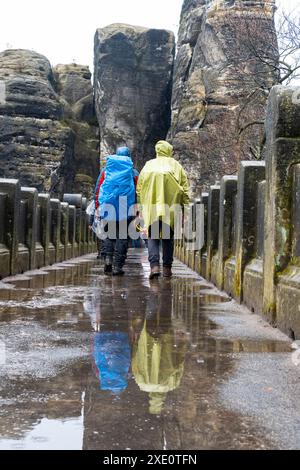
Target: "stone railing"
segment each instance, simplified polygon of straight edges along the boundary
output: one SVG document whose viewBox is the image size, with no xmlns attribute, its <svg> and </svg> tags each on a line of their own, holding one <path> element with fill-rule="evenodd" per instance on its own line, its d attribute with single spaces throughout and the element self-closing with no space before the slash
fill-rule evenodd
<svg viewBox="0 0 300 470">
<path fill-rule="evenodd" d="M 269 98 L 266 122 L 266 158 L 264 162 L 257 161 L 241 162 L 238 176 L 226 176 L 206 193 L 202 194 L 202 202 L 205 208 L 204 228 L 205 232 L 205 244 L 201 251 L 192 252 L 186 250 L 184 241 L 177 242 L 176 253 L 179 258 L 219 288 L 225 291 L 239 302 L 244 304 L 255 313 L 264 314 L 272 324 L 277 326 L 293 338 L 300 339 L 300 99 L 300 88 L 275 86 L 272 90 Z"/>
<path fill-rule="evenodd" d="M 38 194 L 37 189 L 21 187 L 18 180 L 10 179 L 0 179 L 0 279 L 10 275 L 18 274 L 30 270 L 46 266 L 92 252 L 96 250 L 96 243 L 93 234 L 89 229 L 88 217 L 86 213 L 87 200 L 79 194 L 65 194 L 63 202 L 51 198 L 49 194 Z"/>
</svg>

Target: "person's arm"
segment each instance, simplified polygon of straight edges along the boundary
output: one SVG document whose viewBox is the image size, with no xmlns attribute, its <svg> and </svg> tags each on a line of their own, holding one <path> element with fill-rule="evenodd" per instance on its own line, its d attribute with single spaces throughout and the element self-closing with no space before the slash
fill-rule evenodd
<svg viewBox="0 0 300 470">
<path fill-rule="evenodd" d="M 139 173 L 135 168 L 133 174 L 135 188 L 136 190 L 137 186 L 139 177 Z"/>
<path fill-rule="evenodd" d="M 99 195 L 101 186 L 103 183 L 105 179 L 105 172 L 106 171 L 102 170 L 97 181 L 95 191 L 94 197 L 95 203 L 95 209 L 97 210 L 99 206 Z"/>
<path fill-rule="evenodd" d="M 89 224 L 90 229 L 93 225 L 95 216 L 95 213 L 94 213 L 90 215 Z"/>
<path fill-rule="evenodd" d="M 138 210 L 137 205 L 137 191 L 136 193 L 139 176 L 139 172 L 135 169 L 133 171 L 133 177 L 135 189 L 135 208 L 134 213 L 136 214 Z"/>
<path fill-rule="evenodd" d="M 140 203 L 140 199 L 141 193 L 143 182 L 143 169 L 138 178 L 136 189 L 137 198 L 137 202 Z"/>
<path fill-rule="evenodd" d="M 182 204 L 184 205 L 188 205 L 190 202 L 190 194 L 189 196 L 190 189 L 188 180 L 184 169 L 182 167 L 181 170 L 181 179 L 180 184 L 183 189 L 183 193 Z"/>
</svg>

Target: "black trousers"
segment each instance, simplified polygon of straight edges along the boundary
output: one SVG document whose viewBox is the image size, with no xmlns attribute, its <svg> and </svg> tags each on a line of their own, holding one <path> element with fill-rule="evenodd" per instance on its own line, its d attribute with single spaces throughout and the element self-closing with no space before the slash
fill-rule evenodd
<svg viewBox="0 0 300 470">
<path fill-rule="evenodd" d="M 149 230 L 148 246 L 149 260 L 151 268 L 159 266 L 160 262 L 160 241 L 162 241 L 163 259 L 163 267 L 172 267 L 173 262 L 174 246 L 174 232 L 169 226 L 165 224 L 161 221 L 155 221 L 151 226 Z"/>
<path fill-rule="evenodd" d="M 103 244 L 103 251 L 105 254 L 105 256 L 111 258 L 112 262 L 116 267 L 121 268 L 124 266 L 127 257 L 128 247 L 129 242 L 128 241 L 128 235 L 127 238 L 123 238 L 123 233 L 121 232 L 126 230 L 127 234 L 128 233 L 128 226 L 131 221 L 116 222 L 116 232 L 114 236 L 109 235 L 104 239 Z M 108 232 L 109 226 L 108 224 L 104 229 L 105 232 Z M 121 230 L 120 224 L 124 224 Z"/>
</svg>

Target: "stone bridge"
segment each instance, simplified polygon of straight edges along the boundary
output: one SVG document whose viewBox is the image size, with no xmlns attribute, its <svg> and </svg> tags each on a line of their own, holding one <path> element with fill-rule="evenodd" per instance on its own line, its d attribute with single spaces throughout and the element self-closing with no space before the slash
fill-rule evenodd
<svg viewBox="0 0 300 470">
<path fill-rule="evenodd" d="M 176 246 L 176 256 L 206 279 L 238 301 L 246 305 L 252 312 L 264 315 L 273 325 L 277 326 L 293 339 L 299 339 L 300 335 L 300 137 L 300 113 L 299 88 L 278 86 L 273 88 L 269 99 L 266 122 L 266 142 L 265 161 L 242 161 L 237 175 L 226 175 L 205 193 L 193 204 L 203 204 L 205 213 L 204 222 L 205 246 L 199 251 L 192 251 L 182 239 Z M 88 228 L 88 217 L 85 212 L 88 201 L 79 194 L 65 194 L 62 201 L 53 198 L 48 194 L 38 194 L 37 189 L 21 187 L 18 180 L 0 179 L 0 274 L 1 278 L 50 265 L 95 251 L 97 242 Z"/>
<path fill-rule="evenodd" d="M 226 175 L 192 204 L 203 204 L 205 242 L 201 250 L 193 250 L 184 237 L 176 242 L 176 260 L 173 279 L 150 282 L 147 254 L 144 250 L 130 250 L 126 276 L 120 280 L 103 276 L 103 269 L 95 258 L 96 242 L 88 227 L 85 198 L 78 194 L 65 194 L 62 202 L 32 188 L 20 187 L 18 180 L 0 179 L 0 342 L 0 415 L 0 448 L 169 449 L 234 449 L 299 448 L 299 350 L 294 350 L 300 335 L 300 88 L 274 87 L 270 95 L 266 121 L 266 144 L 265 161 L 241 162 L 238 175 Z M 108 357 L 115 366 L 112 376 L 104 374 Z M 65 425 L 69 433 L 62 432 Z"/>
</svg>

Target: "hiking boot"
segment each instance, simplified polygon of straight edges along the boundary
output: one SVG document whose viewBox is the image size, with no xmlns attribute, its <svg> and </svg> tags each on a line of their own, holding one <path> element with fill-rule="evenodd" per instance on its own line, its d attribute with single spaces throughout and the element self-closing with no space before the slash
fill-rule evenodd
<svg viewBox="0 0 300 470">
<path fill-rule="evenodd" d="M 113 269 L 112 268 L 112 259 L 110 257 L 106 257 L 105 262 L 104 270 L 104 274 L 108 274 L 107 275 L 111 274 Z"/>
<path fill-rule="evenodd" d="M 105 261 L 106 257 L 105 253 L 99 252 L 97 256 L 97 259 L 103 261 Z"/>
<path fill-rule="evenodd" d="M 113 272 L 112 271 L 113 276 L 123 276 L 125 273 L 121 267 L 114 267 Z"/>
<path fill-rule="evenodd" d="M 159 266 L 155 266 L 151 268 L 151 270 L 149 278 L 151 280 L 159 277 L 160 275 L 160 270 Z"/>
<path fill-rule="evenodd" d="M 163 277 L 167 278 L 171 278 L 172 276 L 172 271 L 171 267 L 163 267 Z"/>
</svg>

